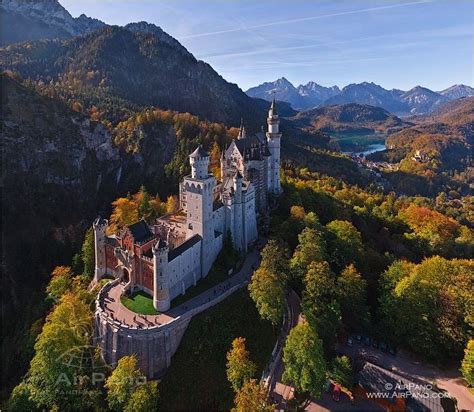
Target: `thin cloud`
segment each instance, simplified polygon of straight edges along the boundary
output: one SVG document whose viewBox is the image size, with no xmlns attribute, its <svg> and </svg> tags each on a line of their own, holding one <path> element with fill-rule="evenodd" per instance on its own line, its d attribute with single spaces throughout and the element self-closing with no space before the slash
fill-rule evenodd
<svg viewBox="0 0 474 412">
<path fill-rule="evenodd" d="M 221 58 L 238 57 L 242 57 L 287 51 L 291 51 L 309 49 L 315 48 L 323 46 L 325 47 L 350 44 L 367 41 L 377 40 L 387 38 L 396 38 L 402 36 L 410 36 L 417 35 L 428 36 L 431 40 L 436 37 L 448 37 L 471 36 L 473 32 L 472 28 L 463 26 L 459 27 L 451 28 L 443 28 L 431 30 L 423 30 L 401 33 L 389 33 L 375 36 L 363 37 L 354 39 L 328 42 L 319 42 L 314 44 L 282 47 L 267 47 L 260 49 L 242 52 L 236 52 L 207 54 L 198 56 L 199 59 Z"/>
<path fill-rule="evenodd" d="M 217 35 L 244 31 L 252 29 L 256 29 L 281 25 L 296 23 L 321 19 L 340 16 L 364 13 L 370 12 L 390 9 L 411 6 L 433 2 L 434 0 L 421 0 L 419 1 L 405 3 L 401 3 L 383 6 L 369 8 L 321 15 L 290 19 L 258 24 L 239 28 L 228 29 L 216 31 L 192 34 L 179 37 L 179 40 L 189 39 Z"/>
</svg>

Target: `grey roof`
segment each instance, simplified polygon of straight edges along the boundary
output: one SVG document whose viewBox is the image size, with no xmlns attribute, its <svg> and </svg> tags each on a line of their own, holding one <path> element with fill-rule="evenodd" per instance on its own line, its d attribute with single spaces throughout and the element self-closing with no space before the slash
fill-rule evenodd
<svg viewBox="0 0 474 412">
<path fill-rule="evenodd" d="M 202 237 L 197 234 L 188 239 L 177 247 L 172 250 L 168 253 L 168 261 L 170 262 L 190 248 L 202 240 Z"/>
<path fill-rule="evenodd" d="M 245 160 L 261 160 L 265 156 L 270 156 L 266 143 L 262 142 L 261 136 L 253 135 L 247 137 L 243 139 L 236 140 L 235 143 L 240 153 Z"/>
<path fill-rule="evenodd" d="M 153 233 L 151 232 L 147 223 L 143 220 L 140 221 L 134 224 L 127 226 L 130 231 L 135 241 L 135 242 L 140 243 L 145 241 L 154 237 Z"/>
<path fill-rule="evenodd" d="M 203 149 L 202 145 L 200 145 L 188 156 L 192 158 L 203 157 L 209 157 L 209 154 Z"/>
</svg>

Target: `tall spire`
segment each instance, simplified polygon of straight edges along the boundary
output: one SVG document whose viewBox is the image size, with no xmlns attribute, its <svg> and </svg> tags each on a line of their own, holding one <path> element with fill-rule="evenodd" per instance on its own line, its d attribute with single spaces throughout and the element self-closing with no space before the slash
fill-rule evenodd
<svg viewBox="0 0 474 412">
<path fill-rule="evenodd" d="M 277 115 L 276 105 L 275 94 L 274 92 L 273 94 L 271 106 L 269 111 L 269 115 L 273 115 L 273 116 Z"/>
<path fill-rule="evenodd" d="M 246 137 L 246 133 L 243 121 L 243 118 L 241 118 L 241 123 L 238 136 L 239 141 L 241 139 L 245 139 Z"/>
</svg>

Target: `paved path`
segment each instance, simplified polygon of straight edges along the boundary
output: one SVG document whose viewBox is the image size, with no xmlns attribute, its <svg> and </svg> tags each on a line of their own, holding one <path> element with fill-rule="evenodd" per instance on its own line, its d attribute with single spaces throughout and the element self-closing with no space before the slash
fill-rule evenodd
<svg viewBox="0 0 474 412">
<path fill-rule="evenodd" d="M 268 386 L 270 401 L 277 404 L 276 409 L 278 410 L 285 409 L 287 403 L 293 396 L 294 391 L 292 387 L 283 383 L 282 378 L 284 367 L 282 358 L 283 354 L 283 347 L 287 337 L 293 327 L 302 321 L 300 314 L 301 312 L 299 298 L 295 292 L 291 291 L 287 298 L 287 304 L 288 310 L 287 321 L 285 327 L 285 333 L 281 338 L 280 347 L 277 353 L 276 358 L 272 367 L 272 372 L 268 378 Z"/>
<path fill-rule="evenodd" d="M 152 326 L 165 324 L 193 309 L 211 301 L 218 297 L 229 289 L 237 285 L 241 285 L 245 282 L 249 280 L 253 272 L 254 268 L 258 266 L 260 261 L 260 255 L 258 251 L 254 251 L 248 254 L 240 271 L 219 284 L 209 289 L 195 297 L 185 302 L 166 312 L 155 315 L 144 315 L 138 314 L 125 307 L 121 302 L 120 298 L 124 291 L 124 284 L 120 283 L 111 288 L 109 292 L 101 303 L 102 307 L 116 320 L 133 327 L 144 328 Z"/>
<path fill-rule="evenodd" d="M 474 395 L 470 393 L 460 378 L 460 373 L 456 370 L 442 370 L 413 359 L 401 352 L 394 356 L 375 348 L 354 342 L 354 347 L 349 347 L 346 345 L 337 345 L 337 351 L 352 357 L 361 356 L 365 358 L 370 362 L 404 377 L 408 380 L 415 381 L 419 381 L 431 384 L 435 382 L 438 387 L 447 391 L 453 397 L 457 399 L 457 406 L 459 410 L 474 411 Z"/>
</svg>

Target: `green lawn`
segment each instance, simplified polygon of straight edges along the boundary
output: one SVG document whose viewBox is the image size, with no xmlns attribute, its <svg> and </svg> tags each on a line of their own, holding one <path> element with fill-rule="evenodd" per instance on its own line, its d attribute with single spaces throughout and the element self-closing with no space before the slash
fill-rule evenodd
<svg viewBox="0 0 474 412">
<path fill-rule="evenodd" d="M 149 295 L 143 291 L 139 291 L 130 296 L 123 295 L 121 298 L 121 301 L 123 305 L 134 312 L 141 314 L 148 315 L 155 315 L 159 313 L 153 306 L 153 298 Z"/>
<path fill-rule="evenodd" d="M 182 340 L 177 352 L 172 358 L 171 365 L 159 386 L 160 394 L 160 410 L 229 410 L 233 405 L 234 394 L 226 377 L 226 353 L 230 349 L 232 340 L 241 336 L 247 339 L 246 345 L 252 360 L 259 366 L 255 378 L 260 378 L 262 373 L 268 362 L 280 328 L 273 328 L 269 322 L 260 320 L 253 301 L 249 297 L 247 289 L 242 289 L 232 295 L 216 306 L 207 310 L 193 318 Z"/>
</svg>

